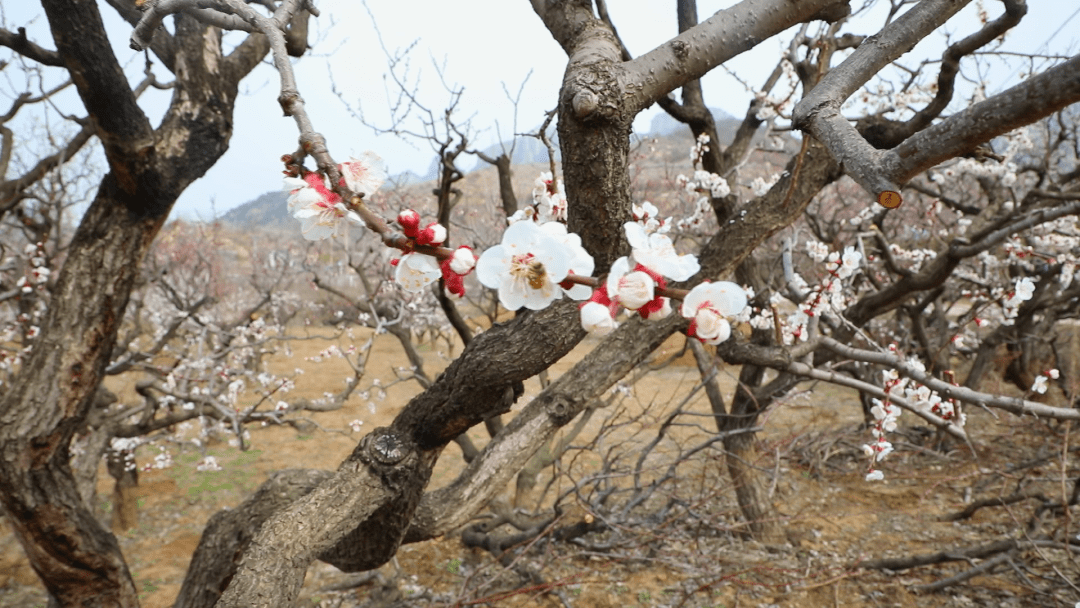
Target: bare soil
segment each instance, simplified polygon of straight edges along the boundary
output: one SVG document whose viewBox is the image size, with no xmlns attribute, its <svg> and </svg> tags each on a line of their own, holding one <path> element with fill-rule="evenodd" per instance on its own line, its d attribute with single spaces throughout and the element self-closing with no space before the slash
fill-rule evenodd
<svg viewBox="0 0 1080 608">
<path fill-rule="evenodd" d="M 523 580 L 484 551 L 465 547 L 457 534 L 403 547 L 394 561 L 379 570 L 385 579 L 397 576 L 398 592 L 420 606 L 424 597 L 461 598 L 461 605 L 613 607 L 620 606 L 1073 606 L 1079 599 L 1080 568 L 1069 552 L 1051 548 L 1015 552 L 1008 564 L 935 593 L 914 594 L 912 587 L 957 575 L 982 561 L 960 561 L 893 572 L 858 568 L 863 560 L 926 554 L 1011 538 L 1022 539 L 1036 500 L 979 510 L 972 518 L 955 522 L 941 520 L 973 501 L 1036 487 L 1059 498 L 1073 488 L 1060 480 L 1077 477 L 1075 458 L 1061 458 L 1075 442 L 1068 427 L 980 411 L 968 411 L 974 453 L 964 444 L 935 450 L 935 438 L 908 415 L 893 440 L 898 450 L 885 464 L 886 481 L 864 482 L 866 463 L 859 446 L 869 440 L 855 394 L 829 386 L 807 384 L 763 417 L 756 466 L 785 533 L 786 541 L 767 545 L 745 538 L 719 450 L 706 450 L 689 466 L 685 486 L 699 485 L 698 524 L 688 518 L 658 522 L 654 528 L 631 531 L 642 539 L 636 550 L 596 551 L 569 543 L 540 543 L 514 563 L 542 573 L 542 582 Z M 386 395 L 354 396 L 342 410 L 308 415 L 316 425 L 303 432 L 288 426 L 251 429 L 251 450 L 241 452 L 223 437 L 199 449 L 192 442 L 170 444 L 175 466 L 139 473 L 137 527 L 117 534 L 146 608 L 171 606 L 204 523 L 215 511 L 236 504 L 275 470 L 299 467 L 333 469 L 369 429 L 386 424 L 419 388 L 414 382 L 392 384 L 393 366 L 404 364 L 396 341 L 380 335 L 375 340 L 367 378 L 382 378 Z M 666 410 L 681 401 L 700 380 L 691 359 L 684 358 L 640 381 L 623 402 L 624 418 L 638 416 L 638 425 L 611 431 L 627 442 L 650 440 Z M 45 607 L 47 598 L 5 520 L 0 519 L 0 607 Z M 304 368 L 292 397 L 316 398 L 325 391 L 336 391 L 348 370 L 341 359 L 310 360 L 329 344 L 325 339 L 290 343 L 295 356 L 274 360 L 275 371 Z M 325 590 L 358 577 L 317 563 L 309 571 L 300 606 L 356 606 L 384 592 L 371 583 L 346 591 Z M 449 482 L 463 464 L 457 446 L 449 446 L 431 483 L 434 488 Z M 98 488 L 98 513 L 107 524 L 111 513 L 112 481 L 102 466 Z M 566 471 L 585 471 L 597 461 L 586 449 L 570 453 Z M 1063 538 L 1076 537 L 1078 525 L 1066 518 L 1045 515 L 1041 530 L 1064 526 Z M 222 472 L 195 471 L 202 449 L 218 458 Z M 698 428 L 679 428 L 675 442 L 708 432 L 712 422 L 703 417 Z M 446 364 L 448 354 L 424 347 L 430 373 Z M 554 377 L 568 368 L 591 344 L 586 343 L 550 371 Z M 724 392 L 730 396 L 738 369 L 721 373 Z M 707 413 L 708 403 L 700 391 L 690 403 L 693 410 Z M 110 386 L 124 398 L 134 398 L 122 377 Z M 138 453 L 140 466 L 151 461 L 158 450 L 147 446 Z M 585 505 L 567 513 L 565 522 L 590 516 Z M 469 433 L 479 446 L 486 440 L 482 427 Z M 665 345 L 669 353 L 681 349 L 680 336 Z M 541 388 L 534 379 L 520 405 Z M 364 421 L 361 433 L 349 431 L 350 420 Z M 605 418 L 599 415 L 588 427 L 595 433 Z M 602 545 L 601 533 L 587 542 Z M 310 334 L 330 334 L 324 327 Z"/>
</svg>

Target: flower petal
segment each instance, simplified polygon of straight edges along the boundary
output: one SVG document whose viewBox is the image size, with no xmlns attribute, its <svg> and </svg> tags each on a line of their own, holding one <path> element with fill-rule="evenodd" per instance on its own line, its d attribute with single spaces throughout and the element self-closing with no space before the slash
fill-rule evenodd
<svg viewBox="0 0 1080 608">
<path fill-rule="evenodd" d="M 490 288 L 499 288 L 504 278 L 509 276 L 509 261 L 510 257 L 502 245 L 496 245 L 483 252 L 476 264 L 476 275 L 480 283 Z"/>
</svg>

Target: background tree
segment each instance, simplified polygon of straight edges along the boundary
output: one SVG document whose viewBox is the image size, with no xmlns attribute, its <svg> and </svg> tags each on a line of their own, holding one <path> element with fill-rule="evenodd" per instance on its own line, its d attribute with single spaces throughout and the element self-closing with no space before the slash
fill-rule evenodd
<svg viewBox="0 0 1080 608">
<path fill-rule="evenodd" d="M 160 124 L 155 128 L 137 101 L 137 88 L 125 75 L 112 50 L 96 2 L 43 1 L 56 50 L 29 41 L 24 34 L 3 32 L 3 43 L 31 61 L 68 71 L 86 111 L 85 122 L 101 143 L 109 170 L 74 234 L 34 347 L 0 400 L 0 473 L 3 503 L 34 566 L 52 595 L 62 605 L 137 606 L 137 593 L 116 541 L 90 514 L 78 493 L 68 461 L 69 443 L 91 409 L 143 258 L 181 191 L 210 167 L 228 147 L 238 83 L 264 58 L 270 47 L 264 35 L 252 35 L 228 52 L 221 44 L 222 29 L 191 15 L 177 15 L 174 32 L 159 32 L 148 51 L 175 78 L 172 101 Z M 284 28 L 304 3 L 292 0 L 276 5 L 273 19 Z M 113 2 L 114 8 L 134 26 L 143 15 L 134 2 Z"/>
</svg>

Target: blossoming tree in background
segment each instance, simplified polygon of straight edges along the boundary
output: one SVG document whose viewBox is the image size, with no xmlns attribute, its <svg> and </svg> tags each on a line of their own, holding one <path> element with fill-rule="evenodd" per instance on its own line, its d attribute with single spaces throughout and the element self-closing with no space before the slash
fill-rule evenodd
<svg viewBox="0 0 1080 608">
<path fill-rule="evenodd" d="M 253 5 L 232 0 L 112 3 L 133 26 L 132 43 L 177 76 L 175 99 L 160 127 L 152 129 L 105 38 L 95 4 L 44 0 L 52 31 L 86 34 L 55 36 L 53 52 L 8 32 L 0 41 L 33 61 L 69 70 L 104 149 L 110 167 L 53 283 L 54 297 L 0 404 L 0 493 L 35 568 L 60 604 L 137 606 L 136 589 L 115 540 L 88 514 L 77 493 L 65 454 L 76 430 L 88 418 L 142 259 L 177 195 L 225 150 L 238 81 L 269 52 L 283 79 L 280 102 L 300 128 L 299 148 L 286 158 L 291 209 L 307 239 L 330 238 L 361 224 L 400 255 L 394 276 L 404 289 L 421 289 L 439 279 L 458 296 L 471 272 L 517 315 L 474 337 L 459 356 L 386 427 L 372 430 L 334 472 L 297 471 L 277 476 L 249 501 L 207 529 L 181 594 L 181 605 L 292 605 L 310 562 L 319 559 L 346 571 L 370 570 L 392 559 L 401 543 L 434 538 L 468 521 L 546 442 L 678 331 L 741 368 L 746 379 L 728 410 L 710 394 L 715 414 L 749 420 L 805 377 L 858 388 L 870 400 L 867 480 L 881 479 L 900 411 L 907 410 L 959 440 L 968 440 L 961 403 L 1063 421 L 1080 417 L 1075 409 L 984 391 L 957 383 L 941 347 L 991 349 L 1015 336 L 977 333 L 978 319 L 1013 325 L 1075 314 L 1075 185 L 1075 156 L 1049 136 L 1043 144 L 1053 153 L 1023 161 L 1024 145 L 1008 152 L 1002 173 L 954 160 L 968 154 L 1002 163 L 993 139 L 1080 101 L 1080 57 L 1058 61 L 1018 85 L 946 116 L 959 61 L 999 37 L 1023 18 L 1025 4 L 1006 0 L 1004 13 L 948 48 L 937 72 L 936 92 L 853 123 L 840 113 L 843 104 L 916 43 L 943 27 L 966 2 L 924 1 L 891 18 L 868 37 L 841 34 L 853 7 L 835 0 L 745 0 L 698 24 L 693 2 L 678 2 L 681 33 L 637 58 L 620 41 L 601 4 L 572 1 L 533 1 L 533 10 L 569 57 L 557 100 L 563 175 L 543 179 L 532 210 L 514 218 L 498 244 L 478 252 L 452 241 L 445 225 L 403 208 L 384 218 L 367 204 L 381 172 L 373 156 L 338 162 L 297 90 L 288 51 L 304 51 L 303 23 L 318 10 L 305 0 Z M 635 116 L 655 102 L 692 127 L 700 171 L 679 181 L 696 195 L 692 212 L 675 220 L 630 195 L 628 131 Z M 696 79 L 761 41 L 800 24 L 800 32 L 730 146 L 721 148 Z M 589 331 L 602 337 L 588 354 L 529 401 L 446 488 L 424 493 L 442 449 L 465 430 L 511 409 L 522 381 L 545 371 L 578 344 Z M 799 150 L 773 175 L 750 178 L 739 172 L 757 126 L 783 118 L 803 134 Z M 944 236 L 889 238 L 897 216 L 936 208 L 923 195 L 964 214 Z M 845 174 L 860 188 L 828 223 L 803 216 Z M 679 250 L 675 223 L 692 230 L 714 225 L 696 251 Z M 768 239 L 803 220 L 815 236 L 808 245 Z M 230 52 L 221 47 L 222 28 L 254 32 Z M 769 93 L 785 72 L 800 97 L 772 98 Z M 946 192 L 963 178 L 984 191 L 968 200 Z M 918 324 L 932 303 L 940 313 L 933 331 Z M 951 178 L 919 177 L 944 162 Z M 910 325 L 883 317 L 906 306 Z M 768 248 L 780 248 L 780 268 L 766 264 Z M 754 327 L 750 340 L 732 330 L 732 322 Z M 978 257 L 979 284 L 962 273 Z M 939 310 L 959 303 L 971 308 L 957 316 Z M 33 288 L 33 269 L 13 289 Z M 979 288 L 949 287 L 954 276 Z M 176 17 L 173 32 L 159 26 L 168 15 Z M 1044 383 L 1032 376 L 1026 388 L 1037 393 Z M 766 383 L 764 368 L 781 372 Z M 707 379 L 708 354 L 698 360 Z M 681 102 L 668 95 L 681 86 Z"/>
</svg>

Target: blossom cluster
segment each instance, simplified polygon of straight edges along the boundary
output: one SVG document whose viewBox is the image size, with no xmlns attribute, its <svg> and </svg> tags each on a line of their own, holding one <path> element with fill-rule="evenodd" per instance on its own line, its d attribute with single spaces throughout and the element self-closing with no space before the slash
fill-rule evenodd
<svg viewBox="0 0 1080 608">
<path fill-rule="evenodd" d="M 551 172 L 542 172 L 534 182 L 534 187 L 532 193 L 533 201 L 531 205 L 527 205 L 506 219 L 510 225 L 524 220 L 528 220 L 543 224 L 551 222 L 567 222 L 567 202 L 563 182 L 554 178 Z"/>
<path fill-rule="evenodd" d="M 893 445 L 885 437 L 885 433 L 895 431 L 901 410 L 896 405 L 889 402 L 873 399 L 874 406 L 870 410 L 875 420 L 874 425 L 871 430 L 875 440 L 869 444 L 864 444 L 862 448 L 864 452 L 870 459 L 869 469 L 865 477 L 866 481 L 878 481 L 884 478 L 883 472 L 875 467 L 893 451 Z"/>
<path fill-rule="evenodd" d="M 934 415 L 944 421 L 963 429 L 966 423 L 966 416 L 956 401 L 951 398 L 943 398 L 939 393 L 924 385 L 901 376 L 894 368 L 882 371 L 884 390 L 886 397 L 884 401 L 873 399 L 874 406 L 870 409 L 875 421 L 871 430 L 875 441 L 863 446 L 863 451 L 870 459 L 867 481 L 881 480 L 885 476 L 874 466 L 883 460 L 893 449 L 892 444 L 885 439 L 885 434 L 896 430 L 896 421 L 902 411 L 890 401 L 890 397 L 902 398 L 912 405 L 916 411 Z M 926 367 L 916 358 L 912 357 L 905 360 L 904 365 L 919 374 L 926 374 Z M 897 355 L 898 347 L 894 344 L 889 347 L 890 352 Z M 946 371 L 945 378 L 951 381 L 952 373 Z M 1057 370 L 1049 370 L 1048 374 Z"/>
<path fill-rule="evenodd" d="M 808 341 L 811 337 L 813 320 L 829 314 L 838 314 L 848 305 L 850 297 L 844 290 L 845 282 L 858 272 L 862 263 L 862 254 L 852 246 L 846 247 L 843 252 L 830 251 L 825 244 L 815 241 L 807 241 L 806 246 L 808 255 L 812 260 L 825 266 L 825 276 L 812 289 L 798 273 L 792 273 L 790 282 L 792 289 L 802 296 L 795 310 L 782 320 L 777 318 L 780 306 L 785 298 L 779 293 L 774 293 L 770 300 L 771 306 L 749 317 L 750 325 L 759 329 L 778 327 L 785 344 Z"/>
<path fill-rule="evenodd" d="M 788 118 L 796 100 L 795 93 L 800 81 L 793 65 L 787 58 L 781 61 L 781 66 L 786 92 L 775 95 L 769 95 L 762 91 L 754 91 L 754 97 L 759 106 L 756 116 L 760 121 L 769 121 L 779 116 Z"/>
<path fill-rule="evenodd" d="M 446 228 L 437 222 L 432 222 L 421 228 L 420 214 L 411 209 L 407 209 L 399 213 L 397 220 L 407 238 L 402 257 L 391 262 L 396 267 L 395 282 L 408 292 L 417 293 L 441 277 L 448 292 L 459 297 L 465 296 L 464 277 L 471 273 L 478 261 L 470 246 L 461 246 L 440 262 L 436 256 L 416 250 L 417 247 L 437 248 L 443 245 L 448 235 Z"/>
<path fill-rule="evenodd" d="M 714 198 L 721 198 L 729 195 L 731 190 L 727 182 L 724 178 L 712 173 L 702 170 L 696 170 L 692 177 L 681 175 L 677 176 L 676 180 L 677 184 L 689 193 L 702 193 L 707 194 Z"/>
<path fill-rule="evenodd" d="M 698 273 L 700 266 L 695 256 L 678 254 L 670 238 L 665 234 L 671 222 L 658 222 L 655 207 L 647 203 L 640 208 L 635 208 L 635 221 L 624 223 L 624 231 L 632 249 L 631 255 L 620 258 L 613 264 L 607 279 L 581 309 L 582 325 L 592 334 L 603 335 L 617 328 L 615 318 L 621 306 L 651 321 L 664 318 L 673 312 L 669 298 L 658 293 L 667 288 L 667 280 L 684 281 Z M 691 322 L 687 334 L 709 344 L 717 344 L 729 338 L 731 329 L 727 319 L 740 313 L 747 305 L 746 291 L 734 283 L 723 281 L 714 283 L 702 283 L 685 295 L 679 313 Z"/>
<path fill-rule="evenodd" d="M 27 294 L 31 293 L 36 289 L 44 289 L 50 276 L 51 271 L 46 265 L 46 260 L 43 243 L 39 243 L 26 245 L 25 252 L 29 259 L 29 267 L 27 273 L 16 281 L 16 286 L 22 293 Z"/>
<path fill-rule="evenodd" d="M 623 226 L 633 253 L 616 260 L 606 278 L 595 290 L 590 287 L 595 264 L 578 235 L 568 232 L 565 225 L 567 202 L 562 183 L 550 173 L 542 173 L 533 185 L 533 203 L 511 216 L 500 243 L 477 257 L 469 247 L 460 247 L 449 254 L 441 247 L 448 236 L 445 227 L 434 221 L 421 228 L 420 214 L 408 208 L 396 217 L 406 238 L 401 258 L 395 260 L 395 282 L 407 291 L 418 292 L 441 277 L 451 294 L 464 295 L 463 278 L 474 269 L 480 283 L 497 291 L 499 302 L 508 310 L 544 308 L 563 296 L 586 301 L 581 307 L 581 319 L 584 329 L 599 336 L 614 330 L 620 307 L 648 319 L 660 319 L 672 313 L 667 281 L 686 281 L 701 269 L 695 256 L 678 253 L 669 235 L 671 218 L 662 219 L 656 207 L 648 202 L 633 207 L 633 220 Z M 336 236 L 347 223 L 362 223 L 360 217 L 350 209 L 316 172 L 301 172 L 302 178 L 285 178 L 290 212 L 303 222 L 304 237 L 314 240 Z M 690 321 L 688 333 L 706 343 L 716 344 L 731 336 L 729 319 L 746 308 L 747 296 L 742 288 L 728 281 L 698 285 L 685 296 L 679 312 Z M 371 153 L 340 166 L 345 186 L 365 196 L 374 192 L 386 177 L 380 159 Z M 685 188 L 725 197 L 730 191 L 723 178 L 698 170 L 693 180 L 683 179 Z M 707 137 L 698 140 L 694 153 L 698 160 L 707 147 Z"/>
<path fill-rule="evenodd" d="M 349 209 L 320 173 L 302 171 L 300 177 L 286 177 L 284 189 L 291 192 L 287 200 L 289 213 L 302 222 L 301 232 L 307 240 L 318 240 L 334 237 L 344 233 L 350 223 L 361 227 L 365 224 L 356 212 Z M 360 159 L 354 158 L 338 166 L 343 184 L 359 195 L 370 196 L 381 187 L 387 176 L 382 159 L 371 152 L 365 152 Z"/>
<path fill-rule="evenodd" d="M 720 176 L 698 168 L 701 164 L 704 155 L 709 149 L 709 135 L 700 134 L 690 152 L 690 159 L 695 170 L 692 176 L 680 175 L 676 176 L 676 183 L 678 187 L 691 195 L 698 197 L 694 204 L 694 212 L 689 217 L 679 220 L 678 224 L 679 230 L 684 230 L 701 227 L 712 213 L 711 198 L 722 198 L 731 195 L 731 189 L 726 179 Z"/>
</svg>

